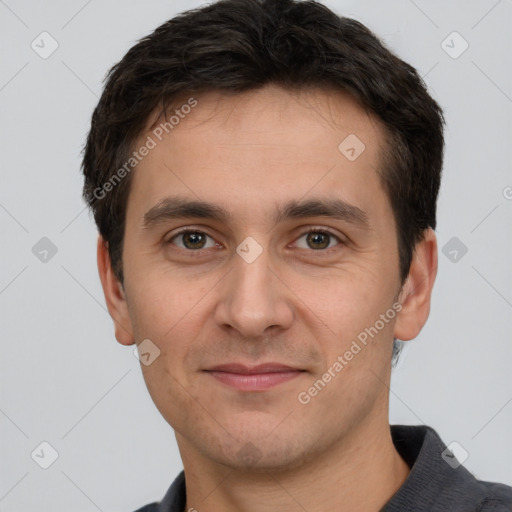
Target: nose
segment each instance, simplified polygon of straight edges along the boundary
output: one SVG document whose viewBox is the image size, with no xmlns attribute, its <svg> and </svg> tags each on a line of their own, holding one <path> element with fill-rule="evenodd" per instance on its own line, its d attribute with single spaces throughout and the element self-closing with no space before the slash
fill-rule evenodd
<svg viewBox="0 0 512 512">
<path fill-rule="evenodd" d="M 284 330 L 292 325 L 294 315 L 291 300 L 292 294 L 284 283 L 277 270 L 269 266 L 268 251 L 264 250 L 256 260 L 249 263 L 237 254 L 234 255 L 233 267 L 220 284 L 220 295 L 215 311 L 215 319 L 218 325 L 225 329 L 234 329 L 245 338 L 255 338 Z"/>
</svg>

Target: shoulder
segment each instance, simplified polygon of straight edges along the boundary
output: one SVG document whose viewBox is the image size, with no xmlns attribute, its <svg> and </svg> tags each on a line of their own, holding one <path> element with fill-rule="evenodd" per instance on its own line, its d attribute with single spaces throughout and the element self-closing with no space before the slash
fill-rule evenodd
<svg viewBox="0 0 512 512">
<path fill-rule="evenodd" d="M 181 471 L 175 479 L 160 502 L 154 502 L 146 505 L 136 510 L 135 512 L 181 512 L 185 509 L 186 503 L 186 491 L 184 471 Z"/>
<path fill-rule="evenodd" d="M 463 466 L 463 463 L 458 461 L 455 455 L 445 444 L 433 428 L 426 426 L 391 426 L 392 436 L 396 449 L 412 470 L 400 489 L 395 494 L 386 505 L 383 512 L 398 512 L 409 510 L 435 512 L 455 511 L 466 512 L 512 512 L 512 488 L 504 484 L 480 480 Z"/>
<path fill-rule="evenodd" d="M 482 487 L 484 496 L 478 505 L 477 512 L 510 512 L 512 509 L 512 487 L 500 483 L 481 481 L 477 481 Z"/>
<path fill-rule="evenodd" d="M 158 512 L 158 507 L 159 503 L 157 502 L 153 502 L 155 503 L 148 504 L 136 510 L 135 512 Z"/>
</svg>

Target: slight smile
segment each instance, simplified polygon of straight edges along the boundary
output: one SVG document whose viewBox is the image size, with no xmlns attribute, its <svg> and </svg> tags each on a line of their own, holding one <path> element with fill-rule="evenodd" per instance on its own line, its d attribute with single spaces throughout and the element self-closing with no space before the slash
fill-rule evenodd
<svg viewBox="0 0 512 512">
<path fill-rule="evenodd" d="M 264 391 L 277 385 L 288 381 L 297 377 L 306 371 L 277 363 L 268 363 L 250 367 L 236 363 L 216 366 L 205 371 L 220 382 L 242 391 Z"/>
</svg>

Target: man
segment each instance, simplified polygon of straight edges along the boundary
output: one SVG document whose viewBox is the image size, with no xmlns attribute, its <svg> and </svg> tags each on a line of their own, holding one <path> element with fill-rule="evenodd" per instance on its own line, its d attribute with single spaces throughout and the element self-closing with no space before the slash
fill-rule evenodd
<svg viewBox="0 0 512 512">
<path fill-rule="evenodd" d="M 389 52 L 370 31 L 356 21 L 337 16 L 319 3 L 288 0 L 224 0 L 175 17 L 133 47 L 109 74 L 102 97 L 94 113 L 84 153 L 85 196 L 99 228 L 98 261 L 100 276 L 118 342 L 124 345 L 137 344 L 146 385 L 159 411 L 174 429 L 184 468 L 161 501 L 139 509 L 146 512 L 195 511 L 506 511 L 512 506 L 512 489 L 502 484 L 477 481 L 463 466 L 446 462 L 452 455 L 431 427 L 389 426 L 388 411 L 391 362 L 401 342 L 415 338 L 427 320 L 437 266 L 436 209 L 443 155 L 443 115 L 414 69 Z"/>
</svg>

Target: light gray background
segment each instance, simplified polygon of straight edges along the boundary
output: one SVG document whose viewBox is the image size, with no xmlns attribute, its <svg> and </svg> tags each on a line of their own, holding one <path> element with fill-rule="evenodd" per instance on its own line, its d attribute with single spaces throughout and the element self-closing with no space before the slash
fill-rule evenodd
<svg viewBox="0 0 512 512">
<path fill-rule="evenodd" d="M 0 511 L 130 511 L 148 502 L 160 499 L 182 466 L 172 431 L 152 404 L 131 349 L 117 344 L 102 295 L 95 262 L 96 231 L 81 200 L 80 152 L 106 71 L 140 38 L 180 11 L 203 4 L 197 1 L 0 0 L 1 65 L 0 70 L 1 146 L 0 228 L 2 236 L 0 275 L 1 390 L 0 405 L 1 452 Z M 455 440 L 470 454 L 464 465 L 482 479 L 512 483 L 512 378 L 512 269 L 512 188 L 511 159 L 512 76 L 510 71 L 512 1 L 364 1 L 330 0 L 325 4 L 368 25 L 399 55 L 417 68 L 447 115 L 446 156 L 439 208 L 439 268 L 430 319 L 419 338 L 409 344 L 391 382 L 391 423 L 429 424 L 437 430 L 447 444 Z M 53 465 L 44 471 L 30 456 L 43 440 L 49 442 L 60 455 Z M 42 31 L 48 31 L 60 46 L 48 59 L 42 59 L 30 46 Z M 455 30 L 469 43 L 469 48 L 455 60 L 446 53 L 441 42 Z M 48 237 L 58 248 L 57 254 L 43 264 L 31 250 L 42 237 Z M 440 251 L 455 236 L 469 249 L 454 263 Z M 444 43 L 461 50 L 460 39 Z"/>
</svg>

